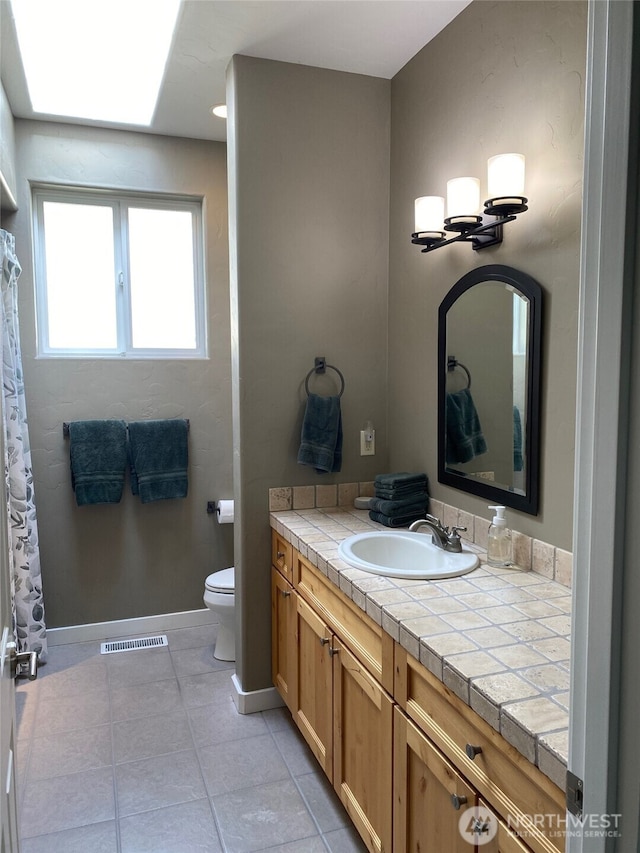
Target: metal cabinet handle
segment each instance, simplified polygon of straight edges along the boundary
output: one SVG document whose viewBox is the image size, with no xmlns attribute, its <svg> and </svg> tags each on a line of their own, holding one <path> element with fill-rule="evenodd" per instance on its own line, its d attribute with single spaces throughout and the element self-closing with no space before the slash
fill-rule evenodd
<svg viewBox="0 0 640 853">
<path fill-rule="evenodd" d="M 452 804 L 455 810 L 459 810 L 462 804 L 466 804 L 468 800 L 466 796 L 459 796 L 455 794 L 451 794 L 451 800 Z"/>
<path fill-rule="evenodd" d="M 320 643 L 322 646 L 326 645 L 330 643 L 330 640 L 331 639 L 322 637 L 321 639 L 320 637 Z"/>
<path fill-rule="evenodd" d="M 17 645 L 15 641 L 11 641 L 7 643 L 6 648 L 9 660 L 10 672 L 12 678 L 17 678 L 23 674 L 17 670 L 24 664 L 28 664 L 28 670 L 27 677 L 31 680 L 35 680 L 37 676 L 38 663 L 37 652 L 17 652 Z"/>
<path fill-rule="evenodd" d="M 285 556 L 285 552 L 279 551 L 277 553 L 277 559 L 279 560 L 284 558 Z"/>
<path fill-rule="evenodd" d="M 331 647 L 329 650 L 330 657 L 331 656 L 333 656 L 339 653 L 340 649 L 338 648 Z"/>
<path fill-rule="evenodd" d="M 481 747 L 470 744 L 466 744 L 465 749 L 467 756 L 472 760 L 483 751 Z"/>
<path fill-rule="evenodd" d="M 291 591 L 287 590 L 281 590 L 281 593 L 284 598 L 288 597 L 291 595 Z"/>
</svg>

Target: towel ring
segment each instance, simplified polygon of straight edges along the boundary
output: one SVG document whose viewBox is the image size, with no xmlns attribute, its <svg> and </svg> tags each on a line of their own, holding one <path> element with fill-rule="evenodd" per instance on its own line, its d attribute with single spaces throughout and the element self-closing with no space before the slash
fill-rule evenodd
<svg viewBox="0 0 640 853">
<path fill-rule="evenodd" d="M 466 366 L 458 361 L 454 356 L 448 356 L 447 361 L 447 368 L 449 372 L 453 371 L 457 367 L 461 369 L 466 374 L 467 378 L 467 389 L 469 389 L 471 385 L 471 378 L 470 373 Z"/>
<path fill-rule="evenodd" d="M 341 388 L 338 397 L 343 395 L 345 388 L 345 382 L 344 377 L 340 370 L 336 367 L 327 363 L 325 359 L 323 358 L 316 357 L 315 361 L 315 365 L 306 376 L 305 381 L 305 390 L 308 397 L 310 393 L 309 388 L 309 378 L 315 373 L 324 373 L 326 368 L 334 370 L 339 376 L 341 383 Z"/>
</svg>

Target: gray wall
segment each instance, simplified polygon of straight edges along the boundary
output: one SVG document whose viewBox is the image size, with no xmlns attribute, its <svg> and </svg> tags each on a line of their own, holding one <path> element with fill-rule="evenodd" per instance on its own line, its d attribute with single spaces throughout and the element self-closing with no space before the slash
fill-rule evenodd
<svg viewBox="0 0 640 853">
<path fill-rule="evenodd" d="M 16 182 L 14 121 L 6 94 L 2 85 L 0 83 L 0 210 L 15 210 L 16 202 Z"/>
<path fill-rule="evenodd" d="M 494 263 L 517 267 L 537 279 L 544 289 L 541 506 L 537 518 L 510 511 L 511 525 L 522 532 L 571 551 L 578 290 L 583 152 L 584 83 L 587 3 L 569 2 L 474 2 L 392 79 L 392 94 L 389 322 L 389 440 L 391 469 L 430 471 L 433 497 L 489 519 L 488 502 L 436 483 L 437 309 L 449 288 L 471 268 Z M 411 242 L 414 198 L 423 195 L 446 195 L 446 179 L 462 175 L 480 176 L 482 197 L 486 197 L 486 162 L 490 155 L 510 151 L 525 153 L 530 210 L 505 228 L 504 244 L 478 253 L 460 243 L 424 256 Z"/>
<path fill-rule="evenodd" d="M 389 146 L 389 81 L 296 65 L 236 56 L 230 67 L 227 99 L 231 109 L 229 155 L 234 416 L 234 481 L 236 492 L 235 560 L 238 571 L 240 641 L 236 667 L 243 690 L 255 690 L 270 685 L 270 638 L 268 488 L 272 486 L 370 480 L 379 470 L 386 470 L 386 386 Z M 344 463 L 340 475 L 320 475 L 296 462 L 304 400 L 304 380 L 316 355 L 323 355 L 343 372 L 347 386 L 343 397 Z M 377 456 L 359 457 L 359 432 L 367 418 L 376 426 Z"/>
<path fill-rule="evenodd" d="M 225 144 L 18 120 L 16 126 L 19 213 L 4 218 L 3 225 L 15 234 L 17 252 L 23 268 L 18 288 L 24 368 L 38 516 L 44 592 L 48 627 L 88 623 L 201 608 L 206 574 L 233 563 L 233 526 L 218 526 L 206 512 L 206 500 L 232 497 L 230 360 L 227 215 Z M 29 180 L 188 194 L 204 197 L 206 232 L 209 357 L 208 361 L 36 359 Z M 128 420 L 184 416 L 190 420 L 190 477 L 188 498 L 144 505 L 127 490 L 120 504 L 76 507 L 70 484 L 68 440 L 63 439 L 62 422 L 80 419 L 113 417 Z M 158 236 L 159 251 L 167 248 L 166 234 Z M 69 235 L 69 252 L 73 253 L 73 235 Z"/>
</svg>

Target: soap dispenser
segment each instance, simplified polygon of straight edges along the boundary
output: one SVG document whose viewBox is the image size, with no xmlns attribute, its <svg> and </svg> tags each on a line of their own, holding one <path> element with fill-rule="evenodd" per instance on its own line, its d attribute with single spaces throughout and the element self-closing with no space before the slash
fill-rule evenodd
<svg viewBox="0 0 640 853">
<path fill-rule="evenodd" d="M 512 541 L 511 532 L 507 527 L 507 523 L 505 517 L 505 506 L 489 506 L 489 509 L 496 511 L 488 531 L 487 561 L 490 566 L 497 567 L 505 567 L 512 565 Z"/>
</svg>

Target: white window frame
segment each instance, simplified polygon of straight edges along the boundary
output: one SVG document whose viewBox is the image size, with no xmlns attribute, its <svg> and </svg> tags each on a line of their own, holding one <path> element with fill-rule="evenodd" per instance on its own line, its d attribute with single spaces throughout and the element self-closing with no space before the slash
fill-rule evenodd
<svg viewBox="0 0 640 853">
<path fill-rule="evenodd" d="M 181 359 L 207 359 L 205 264 L 203 230 L 203 200 L 198 197 L 52 185 L 34 184 L 32 188 L 32 201 L 36 312 L 38 357 L 56 358 Z M 43 202 L 90 204 L 111 207 L 113 211 L 114 241 L 114 288 L 116 296 L 117 344 L 115 348 L 55 348 L 49 345 L 48 309 Z M 192 217 L 194 288 L 194 304 L 196 345 L 193 349 L 159 348 L 142 348 L 133 346 L 130 292 L 129 287 L 128 210 L 135 207 L 159 210 L 189 211 Z M 158 243 L 160 251 L 167 241 L 159 234 Z M 73 252 L 72 237 L 69 244 L 69 252 Z"/>
</svg>

